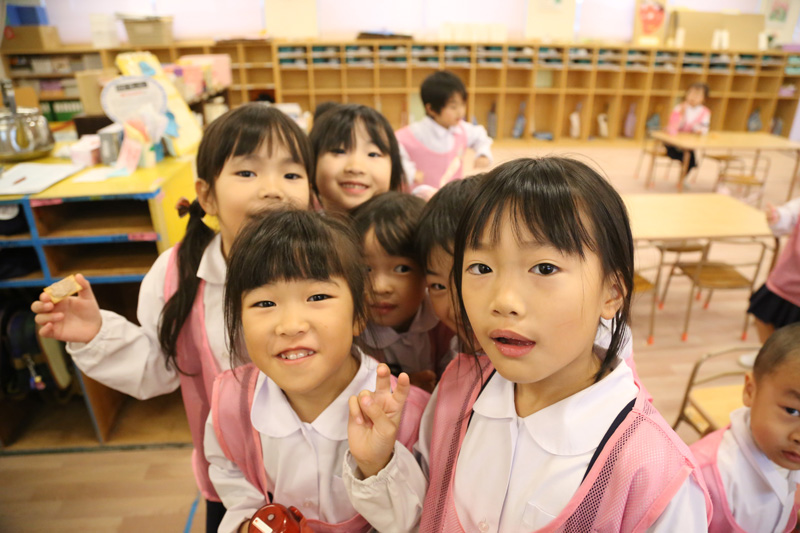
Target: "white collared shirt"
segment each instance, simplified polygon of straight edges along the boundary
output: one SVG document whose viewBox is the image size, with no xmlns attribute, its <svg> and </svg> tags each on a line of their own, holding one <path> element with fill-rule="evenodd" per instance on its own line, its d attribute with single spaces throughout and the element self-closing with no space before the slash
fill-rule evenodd
<svg viewBox="0 0 800 533">
<path fill-rule="evenodd" d="M 454 145 L 456 128 L 463 127 L 466 134 L 466 145 L 473 150 L 476 158 L 483 156 L 492 161 L 491 145 L 493 141 L 488 135 L 485 128 L 462 120 L 459 125 L 451 128 L 445 128 L 429 116 L 425 116 L 422 120 L 412 123 L 409 127 L 413 135 L 420 143 L 433 152 L 446 154 L 452 150 Z M 403 168 L 408 182 L 413 184 L 416 173 L 416 165 L 410 158 L 404 147 L 400 144 L 400 152 Z"/>
<path fill-rule="evenodd" d="M 339 396 L 311 423 L 301 421 L 278 386 L 263 373 L 259 373 L 251 413 L 251 422 L 260 435 L 268 488 L 274 502 L 299 508 L 306 518 L 338 523 L 351 519 L 356 513 L 344 489 L 341 474 L 342 460 L 347 449 L 348 398 L 364 389 L 375 390 L 378 361 L 360 353 L 361 362 L 354 378 Z M 211 413 L 206 424 L 204 447 L 209 464 L 209 475 L 227 511 L 219 529 L 221 533 L 235 531 L 242 522 L 250 518 L 266 501 L 264 494 L 247 481 L 239 468 L 225 457 L 214 431 Z"/>
<path fill-rule="evenodd" d="M 768 459 L 754 441 L 750 427 L 750 408 L 742 407 L 731 413 L 731 427 L 724 435 L 717 454 L 717 465 L 729 507 L 736 523 L 746 531 L 756 533 L 779 533 L 784 530 L 790 518 L 798 483 L 800 483 L 800 471 L 791 471 L 780 467 Z"/>
<path fill-rule="evenodd" d="M 366 345 L 368 349 L 374 348 L 382 352 L 386 364 L 399 364 L 403 371 L 409 374 L 425 370 L 438 370 L 433 367 L 432 352 L 433 348 L 430 341 L 430 331 L 438 325 L 439 321 L 427 296 L 423 300 L 423 301 L 408 330 L 403 333 L 396 332 L 393 328 L 370 323 L 360 338 Z"/>
<path fill-rule="evenodd" d="M 174 367 L 165 365 L 166 360 L 158 341 L 158 330 L 161 313 L 165 304 L 164 289 L 166 274 L 173 249 L 169 249 L 159 256 L 141 283 L 138 302 L 137 317 L 141 326 L 137 326 L 112 311 L 101 310 L 102 324 L 100 331 L 89 343 L 67 343 L 67 349 L 78 367 L 88 376 L 110 387 L 140 399 L 146 399 L 174 391 L 179 387 L 179 376 Z M 205 328 L 210 348 L 223 370 L 230 369 L 230 361 L 226 347 L 223 292 L 227 267 L 221 248 L 221 238 L 218 233 L 211 241 L 204 252 L 196 275 L 205 281 L 204 297 Z"/>
<path fill-rule="evenodd" d="M 800 196 L 776 208 L 779 216 L 777 221 L 770 226 L 773 232 L 777 236 L 789 235 L 797 225 L 798 217 L 800 217 Z"/>
<path fill-rule="evenodd" d="M 495 372 L 474 405 L 472 418 L 459 453 L 455 477 L 455 504 L 460 523 L 470 533 L 533 531 L 547 525 L 567 504 L 579 487 L 596 447 L 622 408 L 634 398 L 638 391 L 629 366 L 618 363 L 615 369 L 601 381 L 553 405 L 524 418 L 516 416 L 512 383 Z M 416 457 L 396 445 L 393 459 L 379 474 L 365 480 L 359 479 L 355 462 L 349 454 L 345 457 L 344 472 L 345 484 L 358 511 L 380 531 L 407 531 L 417 526 L 425 491 L 410 494 L 428 475 L 429 451 L 438 388 L 432 396 L 422 418 Z M 647 530 L 651 533 L 690 533 L 707 531 L 705 498 L 699 484 L 691 477 L 684 482 L 654 525 Z M 419 502 L 417 507 L 393 505 L 397 498 Z M 420 466 L 415 471 L 409 463 L 416 458 Z"/>
</svg>

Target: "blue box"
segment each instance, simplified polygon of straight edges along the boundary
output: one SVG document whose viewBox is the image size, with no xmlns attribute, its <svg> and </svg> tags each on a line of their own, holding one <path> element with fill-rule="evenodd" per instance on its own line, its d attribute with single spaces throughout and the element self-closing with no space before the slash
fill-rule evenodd
<svg viewBox="0 0 800 533">
<path fill-rule="evenodd" d="M 6 26 L 26 26 L 49 25 L 49 19 L 45 7 L 41 6 L 25 6 L 9 4 L 6 11 Z"/>
</svg>

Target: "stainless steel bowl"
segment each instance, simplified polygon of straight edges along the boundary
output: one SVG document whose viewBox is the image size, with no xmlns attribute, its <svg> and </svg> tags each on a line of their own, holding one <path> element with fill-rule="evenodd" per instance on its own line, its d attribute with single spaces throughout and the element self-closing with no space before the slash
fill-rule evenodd
<svg viewBox="0 0 800 533">
<path fill-rule="evenodd" d="M 2 90 L 3 102 L 6 108 L 0 112 L 0 160 L 8 162 L 30 160 L 48 155 L 53 149 L 55 142 L 47 120 L 37 108 L 17 108 L 11 83 L 7 79 L 0 83 Z"/>
</svg>

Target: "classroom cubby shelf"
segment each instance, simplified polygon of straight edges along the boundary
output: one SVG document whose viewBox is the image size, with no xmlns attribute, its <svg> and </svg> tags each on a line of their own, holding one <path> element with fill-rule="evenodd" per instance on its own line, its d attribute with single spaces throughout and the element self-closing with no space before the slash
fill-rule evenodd
<svg viewBox="0 0 800 533">
<path fill-rule="evenodd" d="M 581 125 L 580 139 L 595 138 L 599 133 L 595 118 L 601 113 L 607 114 L 609 139 L 623 137 L 625 119 L 632 110 L 636 117 L 633 139 L 644 139 L 647 119 L 658 114 L 662 125 L 690 82 L 706 82 L 711 88 L 708 104 L 712 111 L 712 130 L 745 131 L 748 116 L 758 108 L 765 132 L 771 130 L 773 118 L 779 119 L 780 135 L 788 136 L 800 96 L 800 55 L 792 52 L 739 50 L 720 51 L 561 43 L 553 45 L 530 42 L 512 42 L 501 44 L 382 40 L 334 41 L 310 40 L 294 41 L 272 40 L 219 41 L 203 40 L 178 42 L 164 46 L 96 50 L 89 46 L 71 45 L 58 52 L 29 51 L 1 52 L 7 68 L 12 55 L 61 55 L 99 53 L 104 66 L 112 67 L 117 52 L 148 49 L 163 62 L 172 62 L 184 54 L 223 53 L 231 56 L 234 80 L 228 96 L 232 106 L 263 99 L 296 103 L 310 112 L 323 101 L 350 102 L 374 106 L 384 113 L 396 129 L 406 124 L 423 79 L 440 68 L 450 69 L 464 81 L 469 93 L 467 117 L 485 125 L 492 107 L 497 115 L 497 139 L 510 138 L 520 112 L 526 118 L 522 139 L 532 139 L 535 133 L 550 133 L 555 141 L 569 136 L 569 116 L 580 107 Z"/>
</svg>

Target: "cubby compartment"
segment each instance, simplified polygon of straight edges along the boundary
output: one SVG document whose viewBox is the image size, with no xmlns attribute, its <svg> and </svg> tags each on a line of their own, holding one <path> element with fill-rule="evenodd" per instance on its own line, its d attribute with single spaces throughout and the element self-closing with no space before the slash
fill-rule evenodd
<svg viewBox="0 0 800 533">
<path fill-rule="evenodd" d="M 244 58 L 240 58 L 239 55 L 238 50 L 236 45 L 215 45 L 210 47 L 210 54 L 226 54 L 230 56 L 232 64 L 238 64 L 244 62 Z"/>
<path fill-rule="evenodd" d="M 274 87 L 274 73 L 272 68 L 265 68 L 255 68 L 247 69 L 245 72 L 247 80 L 247 84 L 252 86 L 269 87 Z"/>
<path fill-rule="evenodd" d="M 2 213 L 2 221 L 0 224 L 0 247 L 12 245 L 17 241 L 31 240 L 31 232 L 25 214 L 23 206 L 20 204 L 9 202 L 4 202 L 0 204 L 0 213 Z"/>
<path fill-rule="evenodd" d="M 495 117 L 498 111 L 500 94 L 486 94 L 476 93 L 474 99 L 474 109 L 470 110 L 470 118 L 473 116 L 477 118 L 478 123 L 486 128 L 488 133 L 492 133 L 489 123 L 489 114 L 494 107 Z M 497 131 L 498 136 L 503 132 Z"/>
<path fill-rule="evenodd" d="M 377 108 L 387 119 L 394 129 L 398 129 L 408 124 L 408 105 L 407 98 L 405 93 L 398 93 L 396 94 L 380 94 L 377 98 Z"/>
<path fill-rule="evenodd" d="M 618 70 L 599 70 L 599 65 L 596 73 L 595 84 L 596 90 L 609 91 L 614 91 L 619 90 L 622 73 Z"/>
<path fill-rule="evenodd" d="M 347 103 L 351 103 L 363 105 L 374 108 L 377 105 L 376 100 L 377 97 L 370 94 L 347 94 L 346 97 Z"/>
<path fill-rule="evenodd" d="M 370 69 L 370 70 L 358 68 L 352 68 L 349 64 L 348 67 L 345 71 L 346 86 L 350 89 L 370 89 L 375 88 L 374 71 Z"/>
<path fill-rule="evenodd" d="M 757 77 L 756 86 L 756 93 L 773 95 L 777 93 L 781 83 L 781 78 L 774 76 L 766 76 L 762 74 Z"/>
<path fill-rule="evenodd" d="M 718 131 L 723 129 L 724 120 L 725 114 L 724 110 L 727 102 L 727 97 L 721 96 L 715 96 L 716 92 L 712 94 L 709 98 L 705 100 L 704 105 L 708 107 L 711 113 L 710 126 L 710 130 L 714 131 Z"/>
<path fill-rule="evenodd" d="M 602 138 L 598 117 L 604 114 L 606 115 L 607 133 L 610 139 L 613 134 L 611 126 L 617 113 L 617 107 L 618 99 L 616 95 L 597 95 L 593 97 L 591 112 L 587 126 L 588 136 L 591 138 Z"/>
<path fill-rule="evenodd" d="M 412 46 L 411 52 L 412 62 L 415 66 L 429 67 L 434 69 L 438 69 L 440 65 L 439 47 L 437 45 L 429 44 L 416 44 Z"/>
<path fill-rule="evenodd" d="M 645 72 L 626 70 L 624 73 L 623 89 L 630 91 L 645 91 L 647 84 L 647 78 L 648 74 Z"/>
<path fill-rule="evenodd" d="M 508 67 L 506 74 L 506 87 L 510 89 L 529 89 L 533 86 L 532 79 L 533 73 L 532 69 L 523 69 L 515 67 Z"/>
<path fill-rule="evenodd" d="M 617 121 L 615 129 L 617 136 L 623 138 L 636 138 L 641 124 L 643 128 L 644 121 L 640 115 L 645 112 L 643 108 L 644 98 L 636 95 L 623 95 L 620 100 L 619 112 L 617 116 Z M 632 135 L 626 135 L 626 125 L 630 119 L 633 125 Z"/>
<path fill-rule="evenodd" d="M 710 72 L 706 82 L 709 88 L 710 94 L 721 95 L 729 92 L 731 81 L 731 76 L 711 71 Z"/>
<path fill-rule="evenodd" d="M 8 282 L 30 281 L 35 280 L 42 280 L 44 276 L 36 249 L 30 246 L 19 246 L 12 242 L 0 240 L 0 262 L 3 266 L 0 270 L 0 286 Z"/>
<path fill-rule="evenodd" d="M 342 81 L 343 74 L 341 70 L 335 70 L 327 69 L 319 70 L 315 68 L 313 73 L 314 83 L 314 89 L 332 90 L 335 89 L 341 90 L 343 87 L 343 79 Z"/>
<path fill-rule="evenodd" d="M 449 69 L 468 69 L 471 67 L 472 57 L 472 51 L 470 46 L 466 45 L 449 44 L 444 46 L 444 55 L 445 67 Z"/>
<path fill-rule="evenodd" d="M 775 111 L 776 101 L 774 98 L 754 98 L 750 104 L 750 109 L 747 115 L 748 119 L 753 113 L 758 112 L 762 126 L 761 131 L 766 132 L 770 131 L 773 116 Z"/>
<path fill-rule="evenodd" d="M 244 48 L 244 63 L 257 63 L 264 64 L 273 62 L 272 46 L 248 46 Z"/>
<path fill-rule="evenodd" d="M 645 130 L 663 130 L 667 125 L 675 102 L 671 96 L 661 95 L 663 96 L 651 96 L 648 101 L 647 110 L 645 117 Z M 654 115 L 658 116 L 657 122 L 652 119 Z"/>
<path fill-rule="evenodd" d="M 787 137 L 789 134 L 792 128 L 793 119 L 797 110 L 798 103 L 797 99 L 782 99 L 777 101 L 774 113 L 774 118 L 780 118 L 781 122 L 781 130 L 780 135 Z"/>
<path fill-rule="evenodd" d="M 475 81 L 476 88 L 480 88 L 499 89 L 501 84 L 500 83 L 501 73 L 499 69 L 487 68 L 481 68 L 476 68 L 476 83 Z"/>
<path fill-rule="evenodd" d="M 174 54 L 175 50 L 168 49 L 150 49 L 148 50 L 156 56 L 160 63 L 165 64 L 170 63 L 174 63 L 177 59 L 177 54 Z"/>
<path fill-rule="evenodd" d="M 749 108 L 748 103 L 748 98 L 739 98 L 733 97 L 728 99 L 725 116 L 722 125 L 722 130 L 740 132 L 746 130 L 746 126 Z"/>
<path fill-rule="evenodd" d="M 244 83 L 243 79 L 242 72 L 239 68 L 234 68 L 236 69 L 232 69 L 232 86 L 236 87 Z"/>
<path fill-rule="evenodd" d="M 148 202 L 138 200 L 106 200 L 108 201 L 67 202 L 51 205 L 34 206 L 33 212 L 38 232 L 41 238 L 52 238 L 91 237 L 121 235 L 135 235 L 152 234 L 150 240 L 156 240 Z"/>
<path fill-rule="evenodd" d="M 229 103 L 232 108 L 243 104 L 245 101 L 244 92 L 237 90 L 229 90 L 228 95 Z"/>
<path fill-rule="evenodd" d="M 517 119 L 521 114 L 524 121 L 517 138 L 524 138 L 528 129 L 529 115 L 528 109 L 529 97 L 527 94 L 507 94 L 504 99 L 504 103 L 498 126 L 499 130 L 498 135 L 504 138 L 514 138 L 514 130 L 516 126 Z"/>
<path fill-rule="evenodd" d="M 675 84 L 678 77 L 675 72 L 660 72 L 654 72 L 651 84 L 651 91 L 661 93 L 670 92 L 676 89 Z"/>
<path fill-rule="evenodd" d="M 434 68 L 417 68 L 412 69 L 412 75 L 411 84 L 412 88 L 416 88 L 420 87 L 423 81 L 430 75 L 438 71 Z"/>
<path fill-rule="evenodd" d="M 566 90 L 590 90 L 592 81 L 592 72 L 589 70 L 570 70 L 567 72 L 566 85 Z"/>
<path fill-rule="evenodd" d="M 139 241 L 141 242 L 115 242 L 99 244 L 85 244 L 45 246 L 44 251 L 51 274 L 54 278 L 58 278 L 73 274 L 81 273 L 88 277 L 95 276 L 108 276 L 145 275 L 158 257 L 158 250 L 155 242 Z"/>
<path fill-rule="evenodd" d="M 558 122 L 559 118 L 562 96 L 554 94 L 539 94 L 537 93 L 534 100 L 533 111 L 533 122 L 529 127 L 536 135 L 549 134 L 555 137 L 557 133 Z"/>
<path fill-rule="evenodd" d="M 685 70 L 681 72 L 678 88 L 678 91 L 685 92 L 687 88 L 691 85 L 695 83 L 702 83 L 706 82 L 705 76 L 702 72 L 688 71 Z"/>
<path fill-rule="evenodd" d="M 263 101 L 275 103 L 277 101 L 276 98 L 275 89 L 259 88 L 255 88 L 246 90 L 247 102 Z M 289 101 L 285 95 L 282 101 Z"/>
<path fill-rule="evenodd" d="M 284 69 L 282 68 L 280 73 L 282 89 L 286 91 L 303 90 L 309 90 L 309 74 L 307 70 L 296 70 Z"/>
<path fill-rule="evenodd" d="M 754 91 L 756 80 L 755 76 L 749 75 L 736 74 L 732 78 L 730 86 L 730 93 L 748 93 Z"/>
<path fill-rule="evenodd" d="M 584 133 L 588 131 L 589 126 L 588 122 L 589 112 L 589 95 L 568 95 L 564 96 L 563 110 L 560 125 L 560 130 L 561 138 L 573 138 L 579 139 L 584 138 Z M 578 123 L 577 137 L 573 137 L 571 129 L 573 113 L 577 113 Z"/>
<path fill-rule="evenodd" d="M 379 71 L 379 84 L 380 88 L 406 88 L 407 84 L 407 69 L 394 69 L 381 67 Z"/>
</svg>

